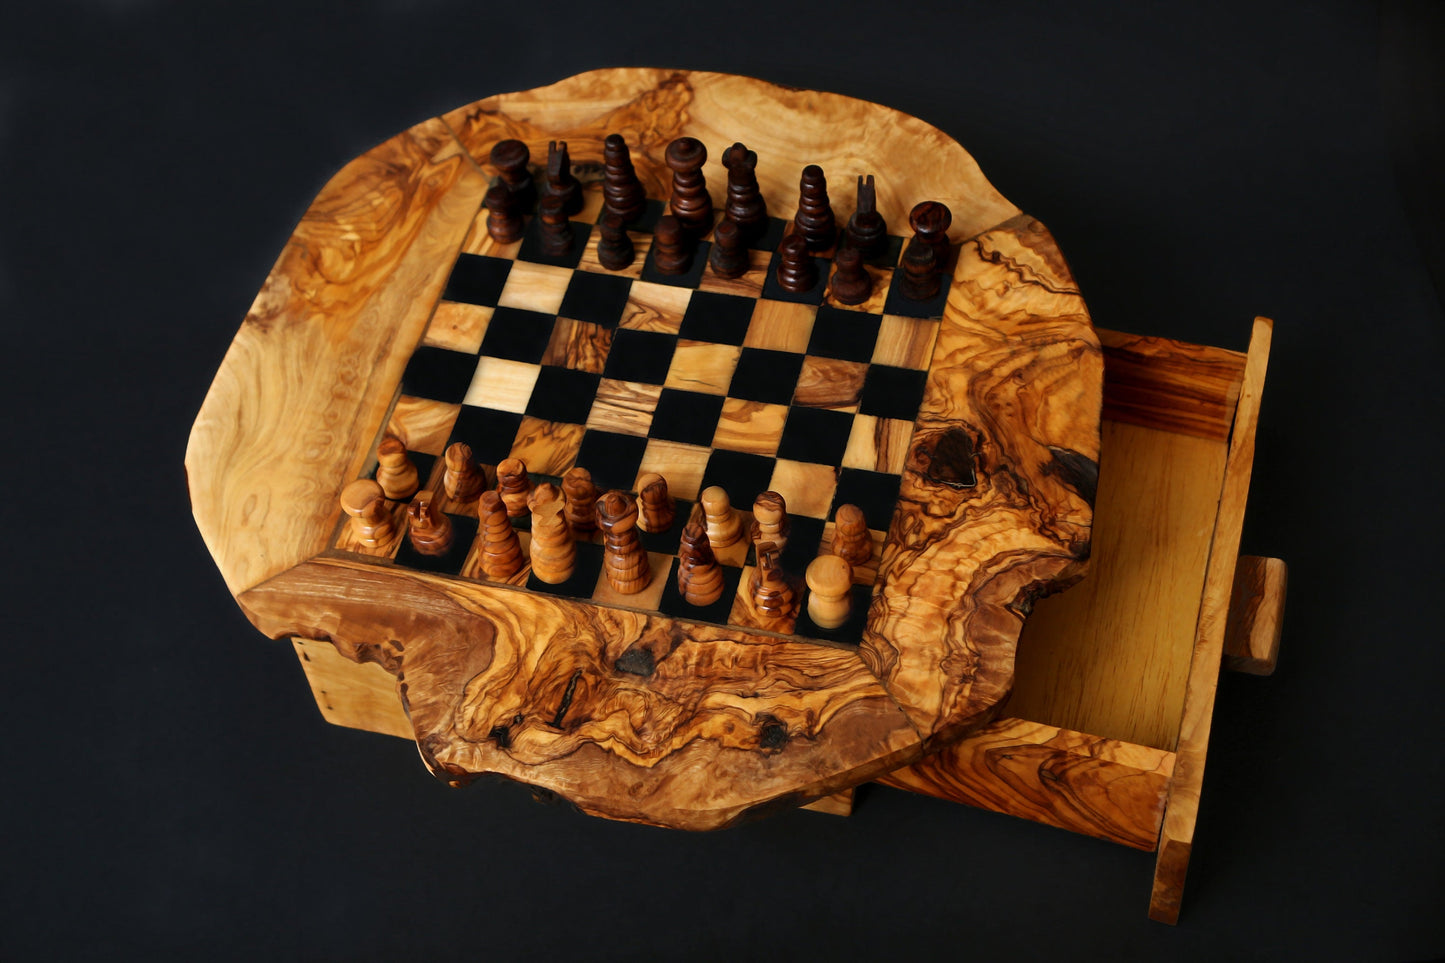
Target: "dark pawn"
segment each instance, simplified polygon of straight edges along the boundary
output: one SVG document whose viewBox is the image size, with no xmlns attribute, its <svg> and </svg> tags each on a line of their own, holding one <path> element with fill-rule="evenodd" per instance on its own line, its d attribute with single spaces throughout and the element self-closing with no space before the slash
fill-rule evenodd
<svg viewBox="0 0 1445 963">
<path fill-rule="evenodd" d="M 621 270 L 629 266 L 635 260 L 635 248 L 632 240 L 625 230 L 623 217 L 615 212 L 606 212 L 599 224 L 600 237 L 597 250 L 598 260 L 603 267 L 609 270 Z"/>
<path fill-rule="evenodd" d="M 709 263 L 714 273 L 721 278 L 736 278 L 745 274 L 751 263 L 742 230 L 737 223 L 726 216 L 714 229 L 713 243 L 709 255 Z"/>
<path fill-rule="evenodd" d="M 571 225 L 564 208 L 564 200 L 554 195 L 550 195 L 539 201 L 538 216 L 540 223 L 540 246 L 543 254 L 550 257 L 561 257 L 567 255 L 572 249 L 574 241 Z"/>
<path fill-rule="evenodd" d="M 910 213 L 910 225 L 915 233 L 915 242 L 921 240 L 933 248 L 936 256 L 936 270 L 941 272 L 946 269 L 950 251 L 947 231 L 951 224 L 951 212 L 944 204 L 934 201 L 925 201 L 915 206 Z"/>
<path fill-rule="evenodd" d="M 817 273 L 804 236 L 796 231 L 783 239 L 779 246 L 780 256 L 776 279 L 783 290 L 792 293 L 805 293 L 812 290 L 817 281 Z"/>
<path fill-rule="evenodd" d="M 835 258 L 837 269 L 831 281 L 831 292 L 834 299 L 840 303 L 848 305 L 856 305 L 867 301 L 872 292 L 873 280 L 862 264 L 863 254 L 856 248 L 846 246 L 839 249 Z"/>
<path fill-rule="evenodd" d="M 860 251 L 865 259 L 883 254 L 887 244 L 887 228 L 885 220 L 876 210 L 876 192 L 873 175 L 869 174 L 866 179 L 860 175 L 858 179 L 857 206 L 847 225 L 846 232 L 847 243 Z"/>
<path fill-rule="evenodd" d="M 662 215 L 655 226 L 652 248 L 654 264 L 659 273 L 666 275 L 675 275 L 686 274 L 691 264 L 692 246 L 678 218 L 672 215 Z"/>
<path fill-rule="evenodd" d="M 554 141 L 549 143 L 546 194 L 562 199 L 564 213 L 569 217 L 579 212 L 584 207 L 580 184 L 571 172 L 570 155 L 565 141 Z"/>
<path fill-rule="evenodd" d="M 800 197 L 798 210 L 794 220 L 795 227 L 803 234 L 809 251 L 821 251 L 833 246 L 837 236 L 836 219 L 829 202 L 825 174 L 819 165 L 809 165 L 803 170 L 800 182 Z"/>
<path fill-rule="evenodd" d="M 673 188 L 669 208 L 685 230 L 696 238 L 701 238 L 712 226 L 713 204 L 707 189 L 702 167 L 707 158 L 707 151 L 702 143 L 692 137 L 683 137 L 670 142 L 665 154 L 665 162 L 673 173 Z"/>
<path fill-rule="evenodd" d="M 521 239 L 524 228 L 524 221 L 518 210 L 517 197 L 503 184 L 497 184 L 488 189 L 485 196 L 485 206 L 488 211 L 486 224 L 489 235 L 500 244 L 512 243 Z"/>
<path fill-rule="evenodd" d="M 508 139 L 497 143 L 491 151 L 490 158 L 492 165 L 498 169 L 503 182 L 517 199 L 517 214 L 525 213 L 531 210 L 537 199 L 535 186 L 529 169 L 530 153 L 526 144 L 520 140 Z"/>
<path fill-rule="evenodd" d="M 620 215 L 624 224 L 638 220 L 644 214 L 646 197 L 644 188 L 636 174 L 630 156 L 629 148 L 620 134 L 610 134 L 604 142 L 604 210 Z"/>
<path fill-rule="evenodd" d="M 736 223 L 742 231 L 744 243 L 748 243 L 759 237 L 765 232 L 767 224 L 767 210 L 766 203 L 760 192 L 756 175 L 757 154 L 740 143 L 736 143 L 723 153 L 722 162 L 728 173 L 727 201 L 725 215 Z"/>
<path fill-rule="evenodd" d="M 909 245 L 902 259 L 902 269 L 903 273 L 902 292 L 906 298 L 916 301 L 929 301 L 937 295 L 941 286 L 940 273 L 937 269 L 937 257 L 934 249 L 928 243 L 915 238 Z"/>
</svg>

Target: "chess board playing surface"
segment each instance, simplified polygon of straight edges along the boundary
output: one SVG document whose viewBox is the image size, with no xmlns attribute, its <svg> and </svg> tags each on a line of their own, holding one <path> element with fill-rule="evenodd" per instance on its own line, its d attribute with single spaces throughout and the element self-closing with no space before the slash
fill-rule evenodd
<svg viewBox="0 0 1445 963">
<path fill-rule="evenodd" d="M 645 592 L 622 597 L 602 577 L 600 535 L 581 545 L 574 577 L 554 586 L 524 572 L 509 582 L 525 589 L 702 622 L 846 643 L 859 642 L 926 377 L 948 286 L 928 301 L 909 300 L 891 283 L 906 239 L 895 235 L 868 265 L 875 293 L 861 305 L 841 305 L 827 291 L 833 248 L 815 257 L 818 281 L 808 293 L 785 292 L 776 281 L 777 248 L 790 223 L 776 216 L 750 248 L 750 270 L 740 278 L 719 278 L 706 263 L 710 234 L 699 240 L 686 274 L 662 275 L 649 258 L 650 229 L 666 205 L 655 199 L 630 233 L 639 253 L 631 267 L 611 272 L 598 264 L 595 223 L 602 211 L 601 183 L 584 186 L 585 205 L 572 221 L 574 250 L 561 258 L 540 253 L 535 219 L 521 241 L 500 245 L 486 234 L 486 210 L 479 210 L 423 337 L 407 364 L 389 430 L 401 438 L 460 536 L 443 557 L 418 553 L 401 534 L 379 549 L 361 546 L 343 526 L 337 549 L 427 571 L 485 581 L 479 562 L 475 501 L 453 505 L 442 492 L 440 455 L 451 442 L 467 443 L 493 484 L 496 465 L 510 456 L 524 460 L 534 481 L 557 481 L 573 465 L 587 468 L 599 489 L 635 491 L 637 479 L 649 471 L 664 475 L 679 509 L 671 532 L 642 535 L 654 577 Z M 811 558 L 829 549 L 836 507 L 851 503 L 862 509 L 874 541 L 874 558 L 855 570 L 851 618 L 841 628 L 821 629 L 808 616 L 805 603 L 781 625 L 753 612 L 748 585 L 757 558 L 747 539 L 718 552 L 727 587 L 721 600 L 703 608 L 685 603 L 675 586 L 679 536 L 705 487 L 722 487 L 743 514 L 761 491 L 777 491 L 787 499 L 791 534 L 779 561 L 803 600 L 801 576 Z M 529 515 L 513 521 L 525 531 Z"/>
</svg>

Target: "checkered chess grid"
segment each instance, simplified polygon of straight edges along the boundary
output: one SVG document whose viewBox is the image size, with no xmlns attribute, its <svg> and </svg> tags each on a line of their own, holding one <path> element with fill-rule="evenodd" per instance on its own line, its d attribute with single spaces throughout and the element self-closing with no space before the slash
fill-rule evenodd
<svg viewBox="0 0 1445 963">
<path fill-rule="evenodd" d="M 440 492 L 440 453 L 454 441 L 466 442 L 493 482 L 495 465 L 510 456 L 524 460 L 534 480 L 556 480 L 574 464 L 588 469 L 599 489 L 633 490 L 642 473 L 664 474 L 678 503 L 672 531 L 642 535 L 653 566 L 653 582 L 641 595 L 617 596 L 601 574 L 601 539 L 579 543 L 577 572 L 562 586 L 526 578 L 530 590 L 705 622 L 856 644 L 860 637 L 876 572 L 871 564 L 855 571 L 853 618 L 839 630 L 821 630 L 806 617 L 801 572 L 831 541 L 835 507 L 850 503 L 862 507 L 878 551 L 896 505 L 901 472 L 947 292 L 928 302 L 909 302 L 892 284 L 904 239 L 891 236 L 885 255 L 868 262 L 876 293 L 861 306 L 840 305 L 826 295 L 832 250 L 814 258 L 819 280 L 808 293 L 784 292 L 776 283 L 776 250 L 788 222 L 775 218 L 750 250 L 752 269 L 740 279 L 718 279 L 706 265 L 709 240 L 700 240 L 687 275 L 661 276 L 652 264 L 650 229 L 665 208 L 655 200 L 631 231 L 639 257 L 623 272 L 603 269 L 595 256 L 602 195 L 594 183 L 584 193 L 588 204 L 572 223 L 576 243 L 568 257 L 542 256 L 534 219 L 519 242 L 499 246 L 485 234 L 485 210 L 477 216 L 426 333 L 405 370 L 394 419 L 424 480 Z M 770 622 L 753 612 L 747 587 L 756 561 L 747 541 L 718 553 L 727 580 L 723 598 L 710 608 L 687 605 L 677 594 L 675 573 L 677 542 L 702 490 L 714 484 L 726 490 L 747 527 L 753 497 L 769 489 L 784 494 L 792 526 L 781 566 L 796 582 L 800 614 L 794 619 Z M 431 558 L 414 552 L 404 536 L 403 506 L 397 506 L 398 536 L 390 546 L 369 550 L 350 543 L 344 526 L 338 549 L 390 557 L 409 567 L 480 579 L 474 506 L 451 506 L 441 498 L 457 529 L 451 554 Z"/>
</svg>

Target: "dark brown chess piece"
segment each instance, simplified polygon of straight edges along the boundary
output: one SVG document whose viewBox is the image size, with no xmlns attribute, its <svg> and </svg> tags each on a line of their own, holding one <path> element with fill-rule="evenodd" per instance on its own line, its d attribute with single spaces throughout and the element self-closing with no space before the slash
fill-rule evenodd
<svg viewBox="0 0 1445 963">
<path fill-rule="evenodd" d="M 793 588 L 778 566 L 778 549 L 773 543 L 765 541 L 756 545 L 757 563 L 751 585 L 754 605 L 759 613 L 770 619 L 784 619 L 792 615 L 795 596 Z"/>
<path fill-rule="evenodd" d="M 736 278 L 745 274 L 750 265 L 748 250 L 740 227 L 727 216 L 714 227 L 713 241 L 709 254 L 709 263 L 714 273 L 721 278 Z"/>
<path fill-rule="evenodd" d="M 549 141 L 546 192 L 547 196 L 560 198 L 562 202 L 562 208 L 566 216 L 574 215 L 582 209 L 583 201 L 580 184 L 572 173 L 568 149 L 565 141 Z"/>
<path fill-rule="evenodd" d="M 826 179 L 823 169 L 817 165 L 808 165 L 801 174 L 799 207 L 794 219 L 795 230 L 803 235 L 809 251 L 823 251 L 833 246 L 837 235 L 836 220 L 828 199 Z"/>
<path fill-rule="evenodd" d="M 444 454 L 445 470 L 443 480 L 444 490 L 451 501 L 460 504 L 475 500 L 485 486 L 485 478 L 473 458 L 473 450 L 463 442 L 457 442 L 449 445 Z"/>
<path fill-rule="evenodd" d="M 636 529 L 638 510 L 635 500 L 627 493 L 612 491 L 599 498 L 596 504 L 598 521 L 604 536 L 603 571 L 610 585 L 621 594 L 635 594 L 642 591 L 652 581 L 648 557 L 639 540 Z"/>
<path fill-rule="evenodd" d="M 487 190 L 484 203 L 488 211 L 486 223 L 489 235 L 500 244 L 509 244 L 521 239 L 524 229 L 524 221 L 519 211 L 518 197 L 507 188 L 505 184 L 497 184 Z"/>
<path fill-rule="evenodd" d="M 529 169 L 530 153 L 526 143 L 515 139 L 509 139 L 497 142 L 490 154 L 490 162 L 498 171 L 502 181 L 516 199 L 518 214 L 531 210 L 537 199 L 535 185 Z"/>
<path fill-rule="evenodd" d="M 646 194 L 630 158 L 630 151 L 623 137 L 615 133 L 609 135 L 604 142 L 604 210 L 619 216 L 623 224 L 635 221 L 641 217 L 645 210 Z"/>
<path fill-rule="evenodd" d="M 584 539 L 597 528 L 595 504 L 599 494 L 589 472 L 585 468 L 575 467 L 566 472 L 562 478 L 562 489 L 565 505 L 564 511 L 567 522 L 575 537 Z"/>
<path fill-rule="evenodd" d="M 675 503 L 669 492 L 667 483 L 664 477 L 657 473 L 647 473 L 638 479 L 637 485 L 640 513 L 638 527 L 645 532 L 652 533 L 666 532 L 670 530 L 675 519 Z"/>
<path fill-rule="evenodd" d="M 685 274 L 691 266 L 693 247 L 679 219 L 672 215 L 662 215 L 655 226 L 652 246 L 653 262 L 658 272 L 665 275 L 678 275 Z"/>
<path fill-rule="evenodd" d="M 817 270 L 808 249 L 806 240 L 801 233 L 794 232 L 783 239 L 779 246 L 779 262 L 777 272 L 777 279 L 780 287 L 785 291 L 792 293 L 805 293 L 812 290 L 817 281 Z"/>
<path fill-rule="evenodd" d="M 887 239 L 886 222 L 876 209 L 876 193 L 873 174 L 865 178 L 860 175 L 858 179 L 857 206 L 846 227 L 846 245 L 859 249 L 865 259 L 878 256 L 886 251 Z"/>
<path fill-rule="evenodd" d="M 790 526 L 790 520 L 787 514 L 785 497 L 774 491 L 765 491 L 756 497 L 753 508 L 753 521 L 750 527 L 749 535 L 754 544 L 771 543 L 780 554 L 786 549 Z"/>
<path fill-rule="evenodd" d="M 427 491 L 418 494 L 407 507 L 410 543 L 419 554 L 431 556 L 444 555 L 450 549 L 453 539 L 453 527 L 449 517 L 435 508 L 433 492 Z"/>
<path fill-rule="evenodd" d="M 636 257 L 635 246 L 624 227 L 624 218 L 620 215 L 610 211 L 604 214 L 599 224 L 599 238 L 597 250 L 598 261 L 606 269 L 615 271 L 624 269 L 633 263 Z"/>
<path fill-rule="evenodd" d="M 549 257 L 563 257 L 571 251 L 574 243 L 574 238 L 571 228 L 571 223 L 566 213 L 563 199 L 554 195 L 547 195 L 538 204 L 538 219 L 540 223 L 539 241 L 542 254 Z"/>
<path fill-rule="evenodd" d="M 721 597 L 724 587 L 724 578 L 712 548 L 704 526 L 696 520 L 684 527 L 680 542 L 677 584 L 679 592 L 687 603 L 696 606 L 707 606 L 715 602 Z"/>
<path fill-rule="evenodd" d="M 481 525 L 482 551 L 480 563 L 483 573 L 489 578 L 497 580 L 508 580 L 520 570 L 525 563 L 518 536 L 509 519 L 507 506 L 496 491 L 485 491 L 480 497 L 478 506 Z"/>
<path fill-rule="evenodd" d="M 702 167 L 707 158 L 706 147 L 693 137 L 683 137 L 670 142 L 665 154 L 665 162 L 673 174 L 673 188 L 670 201 L 670 209 L 685 231 L 695 238 L 701 238 L 712 226 L 713 204 L 707 189 Z"/>
<path fill-rule="evenodd" d="M 757 154 L 740 143 L 735 143 L 722 156 L 722 164 L 728 171 L 728 182 L 725 215 L 739 226 L 745 244 L 749 243 L 761 236 L 767 229 L 767 209 L 765 201 L 761 194 L 756 175 Z"/>
<path fill-rule="evenodd" d="M 951 224 L 951 212 L 947 206 L 938 201 L 924 201 L 915 206 L 910 213 L 910 225 L 914 231 L 914 241 L 920 240 L 932 247 L 935 253 L 935 269 L 941 273 L 947 269 L 950 250 L 947 232 Z"/>
<path fill-rule="evenodd" d="M 910 243 L 903 256 L 901 267 L 903 274 L 901 289 L 906 298 L 916 301 L 927 301 L 937 296 L 941 285 L 941 278 L 936 265 L 937 258 L 933 247 L 915 237 Z"/>
<path fill-rule="evenodd" d="M 833 554 L 840 556 L 853 566 L 863 566 L 871 560 L 873 547 L 864 514 L 858 506 L 850 504 L 840 505 L 835 514 L 835 528 L 830 548 Z"/>
<path fill-rule="evenodd" d="M 854 305 L 864 303 L 872 295 L 873 279 L 862 263 L 863 255 L 857 248 L 845 246 L 839 248 L 835 256 L 836 270 L 831 280 L 830 290 L 833 298 L 841 304 Z"/>
<path fill-rule="evenodd" d="M 507 458 L 497 465 L 497 490 L 506 505 L 509 517 L 519 517 L 529 513 L 528 498 L 532 486 L 525 463 L 520 458 Z"/>
</svg>

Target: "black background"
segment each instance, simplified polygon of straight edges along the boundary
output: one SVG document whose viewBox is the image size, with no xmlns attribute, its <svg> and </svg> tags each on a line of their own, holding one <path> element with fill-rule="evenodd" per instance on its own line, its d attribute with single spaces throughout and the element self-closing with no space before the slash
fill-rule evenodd
<svg viewBox="0 0 1445 963">
<path fill-rule="evenodd" d="M 49 4 L 43 17 L 7 12 L 0 26 L 0 299 L 5 329 L 6 739 L 0 953 L 5 959 L 174 957 L 192 959 L 855 959 L 1015 957 L 1418 959 L 1445 953 L 1440 627 L 1441 453 L 1440 157 L 1441 6 L 1427 3 L 996 4 L 718 4 L 691 15 L 678 4 L 619 12 L 616 4 L 411 2 L 200 4 L 113 1 Z M 961 140 L 1003 195 L 1051 226 L 1101 326 L 1243 349 L 1255 313 L 1277 319 L 1242 551 L 1285 558 L 1292 572 L 1282 660 L 1274 678 L 1222 677 L 1182 924 L 1174 929 L 1146 920 L 1153 856 L 1008 818 L 880 788 L 866 792 L 851 819 L 792 813 L 716 834 L 694 835 L 599 821 L 495 783 L 451 791 L 427 775 L 407 742 L 324 725 L 288 644 L 263 640 L 235 608 L 189 518 L 182 459 L 187 431 L 221 356 L 292 227 L 324 182 L 347 161 L 412 123 L 496 92 L 539 86 L 591 67 L 631 64 L 717 69 L 848 94 L 912 112 Z"/>
</svg>

